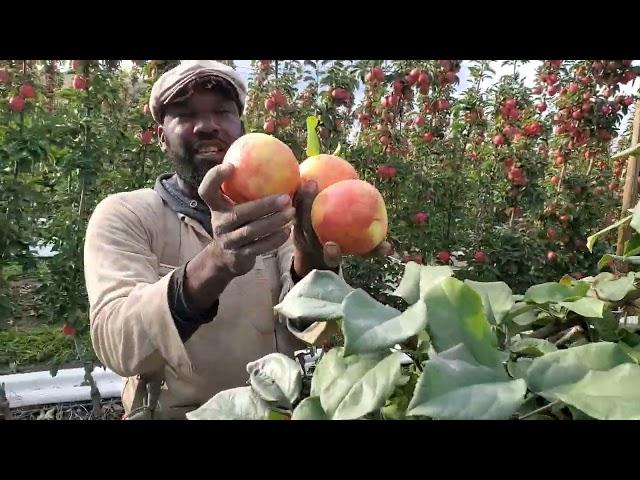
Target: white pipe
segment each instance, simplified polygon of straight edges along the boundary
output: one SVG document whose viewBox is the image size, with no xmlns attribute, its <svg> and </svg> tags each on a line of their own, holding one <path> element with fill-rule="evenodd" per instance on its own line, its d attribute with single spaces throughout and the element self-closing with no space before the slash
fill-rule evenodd
<svg viewBox="0 0 640 480">
<path fill-rule="evenodd" d="M 91 399 L 89 386 L 81 386 L 85 373 L 84 368 L 60 369 L 53 378 L 48 371 L 43 371 L 9 375 L 0 376 L 0 384 L 4 383 L 7 399 L 11 408 L 70 402 L 87 401 Z M 92 373 L 102 398 L 121 398 L 122 378 L 110 370 L 96 367 Z"/>
</svg>

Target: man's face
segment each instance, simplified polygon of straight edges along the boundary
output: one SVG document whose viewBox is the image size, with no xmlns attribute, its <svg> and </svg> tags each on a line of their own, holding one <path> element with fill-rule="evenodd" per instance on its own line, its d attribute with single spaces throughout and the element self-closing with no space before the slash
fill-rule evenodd
<svg viewBox="0 0 640 480">
<path fill-rule="evenodd" d="M 197 189 L 208 170 L 221 163 L 229 146 L 242 135 L 242 127 L 238 107 L 234 101 L 214 90 L 197 89 L 187 99 L 172 103 L 167 106 L 163 123 L 160 130 L 167 153 L 178 175 L 188 184 Z"/>
</svg>

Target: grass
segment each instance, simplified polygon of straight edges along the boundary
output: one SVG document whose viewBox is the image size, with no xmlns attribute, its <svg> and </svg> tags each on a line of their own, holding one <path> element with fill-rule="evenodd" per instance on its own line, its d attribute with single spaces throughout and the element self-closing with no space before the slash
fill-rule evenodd
<svg viewBox="0 0 640 480">
<path fill-rule="evenodd" d="M 13 373 L 21 370 L 20 366 L 31 366 L 46 363 L 50 366 L 67 364 L 80 361 L 77 355 L 73 339 L 62 334 L 60 326 L 43 326 L 26 330 L 14 329 L 0 330 L 0 374 Z M 86 332 L 78 337 L 86 352 L 91 352 L 91 343 L 89 333 Z"/>
</svg>

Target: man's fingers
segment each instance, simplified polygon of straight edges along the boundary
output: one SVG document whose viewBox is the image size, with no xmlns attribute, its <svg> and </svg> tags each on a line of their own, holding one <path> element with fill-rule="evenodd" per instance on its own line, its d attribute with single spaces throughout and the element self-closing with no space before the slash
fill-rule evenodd
<svg viewBox="0 0 640 480">
<path fill-rule="evenodd" d="M 381 257 L 390 256 L 394 250 L 392 244 L 387 241 L 383 241 L 372 251 L 364 257 Z"/>
<path fill-rule="evenodd" d="M 275 195 L 237 205 L 228 213 L 225 223 L 225 231 L 230 232 L 241 226 L 251 223 L 266 216 L 286 210 L 287 205 L 289 205 L 291 200 L 287 194 Z"/>
<path fill-rule="evenodd" d="M 338 267 L 341 263 L 341 250 L 338 244 L 331 242 L 326 242 L 323 247 L 323 252 L 324 262 L 328 267 L 333 268 Z"/>
<path fill-rule="evenodd" d="M 319 250 L 321 246 L 316 236 L 312 226 L 311 215 L 311 210 L 314 200 L 318 193 L 318 186 L 316 182 L 311 180 L 306 182 L 296 193 L 294 200 L 294 205 L 296 209 L 296 233 L 302 236 L 302 239 L 311 247 Z"/>
<path fill-rule="evenodd" d="M 232 174 L 234 169 L 233 165 L 229 164 L 222 164 L 214 167 L 209 170 L 202 181 L 198 189 L 198 194 L 211 210 L 218 211 L 225 211 L 230 209 L 232 205 L 222 194 L 220 189 L 223 182 L 229 178 Z"/>
<path fill-rule="evenodd" d="M 392 244 L 387 241 L 383 241 L 374 251 L 374 255 L 379 256 L 389 256 L 393 254 L 394 250 Z"/>
<path fill-rule="evenodd" d="M 245 225 L 226 235 L 225 240 L 225 245 L 227 248 L 238 249 L 255 241 L 260 238 L 274 233 L 280 230 L 294 219 L 295 211 L 294 207 L 290 207 L 285 210 L 259 219 Z"/>
<path fill-rule="evenodd" d="M 240 249 L 239 253 L 244 256 L 251 256 L 253 257 L 267 253 L 277 249 L 285 243 L 289 239 L 291 231 L 291 227 L 286 227 L 276 232 L 266 236 Z"/>
</svg>

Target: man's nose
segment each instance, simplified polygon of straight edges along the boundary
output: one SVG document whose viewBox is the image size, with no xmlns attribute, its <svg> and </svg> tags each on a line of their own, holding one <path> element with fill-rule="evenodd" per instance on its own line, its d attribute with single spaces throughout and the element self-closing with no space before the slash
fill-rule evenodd
<svg viewBox="0 0 640 480">
<path fill-rule="evenodd" d="M 210 115 L 203 115 L 198 118 L 194 126 L 194 134 L 210 134 L 215 132 L 219 130 L 219 125 L 214 116 Z"/>
</svg>

